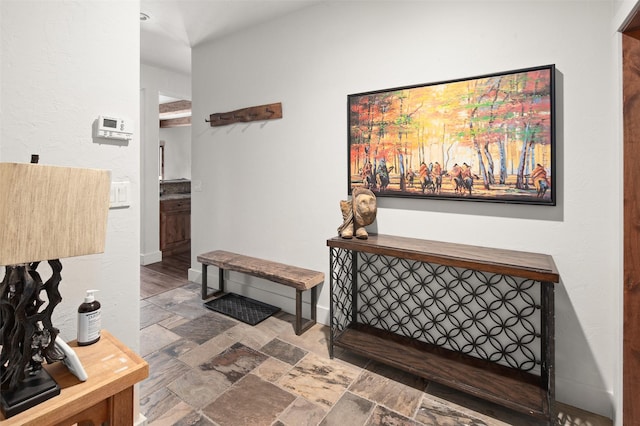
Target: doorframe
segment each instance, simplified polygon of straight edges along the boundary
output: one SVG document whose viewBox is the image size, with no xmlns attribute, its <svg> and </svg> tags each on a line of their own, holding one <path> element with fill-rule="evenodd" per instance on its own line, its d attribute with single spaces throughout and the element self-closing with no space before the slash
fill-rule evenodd
<svg viewBox="0 0 640 426">
<path fill-rule="evenodd" d="M 624 183 L 640 183 L 640 122 L 633 117 L 640 117 L 640 14 L 636 9 L 622 30 L 622 89 L 623 119 L 623 278 L 623 326 L 622 405 L 622 425 L 640 424 L 640 404 L 637 403 L 640 392 L 640 227 L 636 224 L 640 223 L 640 193 L 633 189 L 625 190 Z"/>
</svg>

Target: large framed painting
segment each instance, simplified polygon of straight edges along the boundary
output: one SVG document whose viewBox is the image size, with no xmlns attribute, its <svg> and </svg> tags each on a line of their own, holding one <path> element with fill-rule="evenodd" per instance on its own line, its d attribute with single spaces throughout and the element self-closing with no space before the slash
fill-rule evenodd
<svg viewBox="0 0 640 426">
<path fill-rule="evenodd" d="M 348 186 L 350 195 L 354 187 L 368 187 L 378 196 L 409 197 L 555 205 L 555 123 L 554 64 L 469 78 L 348 95 Z"/>
</svg>

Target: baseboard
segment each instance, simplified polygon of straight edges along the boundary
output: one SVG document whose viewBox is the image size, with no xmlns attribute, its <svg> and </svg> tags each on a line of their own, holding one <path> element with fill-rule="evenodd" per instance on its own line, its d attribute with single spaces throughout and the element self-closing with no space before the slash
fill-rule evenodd
<svg viewBox="0 0 640 426">
<path fill-rule="evenodd" d="M 201 283 L 201 279 L 202 275 L 201 271 L 193 268 L 189 268 L 188 273 L 188 281 L 192 282 Z"/>
<path fill-rule="evenodd" d="M 612 393 L 570 380 L 565 379 L 556 375 L 556 400 L 565 404 L 585 410 L 612 419 L 614 412 L 614 399 Z"/>
<path fill-rule="evenodd" d="M 328 307 L 320 306 L 322 305 L 317 305 L 317 322 L 321 324 L 329 326 L 330 322 L 330 310 Z"/>
<path fill-rule="evenodd" d="M 140 264 L 144 266 L 162 261 L 162 252 L 160 251 L 156 251 L 156 252 L 144 254 L 140 254 Z"/>
<path fill-rule="evenodd" d="M 134 424 L 134 426 L 147 426 L 147 419 L 144 415 L 140 414 L 139 414 L 137 419 Z"/>
</svg>

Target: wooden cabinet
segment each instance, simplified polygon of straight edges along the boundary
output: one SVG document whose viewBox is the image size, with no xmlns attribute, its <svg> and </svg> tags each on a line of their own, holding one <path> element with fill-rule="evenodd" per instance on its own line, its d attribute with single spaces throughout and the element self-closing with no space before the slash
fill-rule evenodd
<svg viewBox="0 0 640 426">
<path fill-rule="evenodd" d="M 190 198 L 178 198 L 180 199 L 160 200 L 160 249 L 164 255 L 185 251 L 190 248 L 190 227 L 191 205 Z"/>
<path fill-rule="evenodd" d="M 554 283 L 559 282 L 559 276 L 553 259 L 548 255 L 382 235 L 371 235 L 368 240 L 333 238 L 326 242 L 330 248 L 331 280 L 330 284 L 331 314 L 330 352 L 339 347 L 546 421 L 551 425 L 554 420 Z"/>
</svg>

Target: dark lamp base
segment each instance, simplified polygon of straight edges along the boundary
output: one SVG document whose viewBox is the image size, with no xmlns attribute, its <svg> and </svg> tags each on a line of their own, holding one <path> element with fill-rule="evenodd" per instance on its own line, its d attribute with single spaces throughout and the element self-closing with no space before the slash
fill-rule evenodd
<svg viewBox="0 0 640 426">
<path fill-rule="evenodd" d="M 42 369 L 32 376 L 28 376 L 12 391 L 2 391 L 0 397 L 0 408 L 6 419 L 37 405 L 51 398 L 60 394 L 60 386 L 54 381 L 46 370 Z"/>
</svg>

